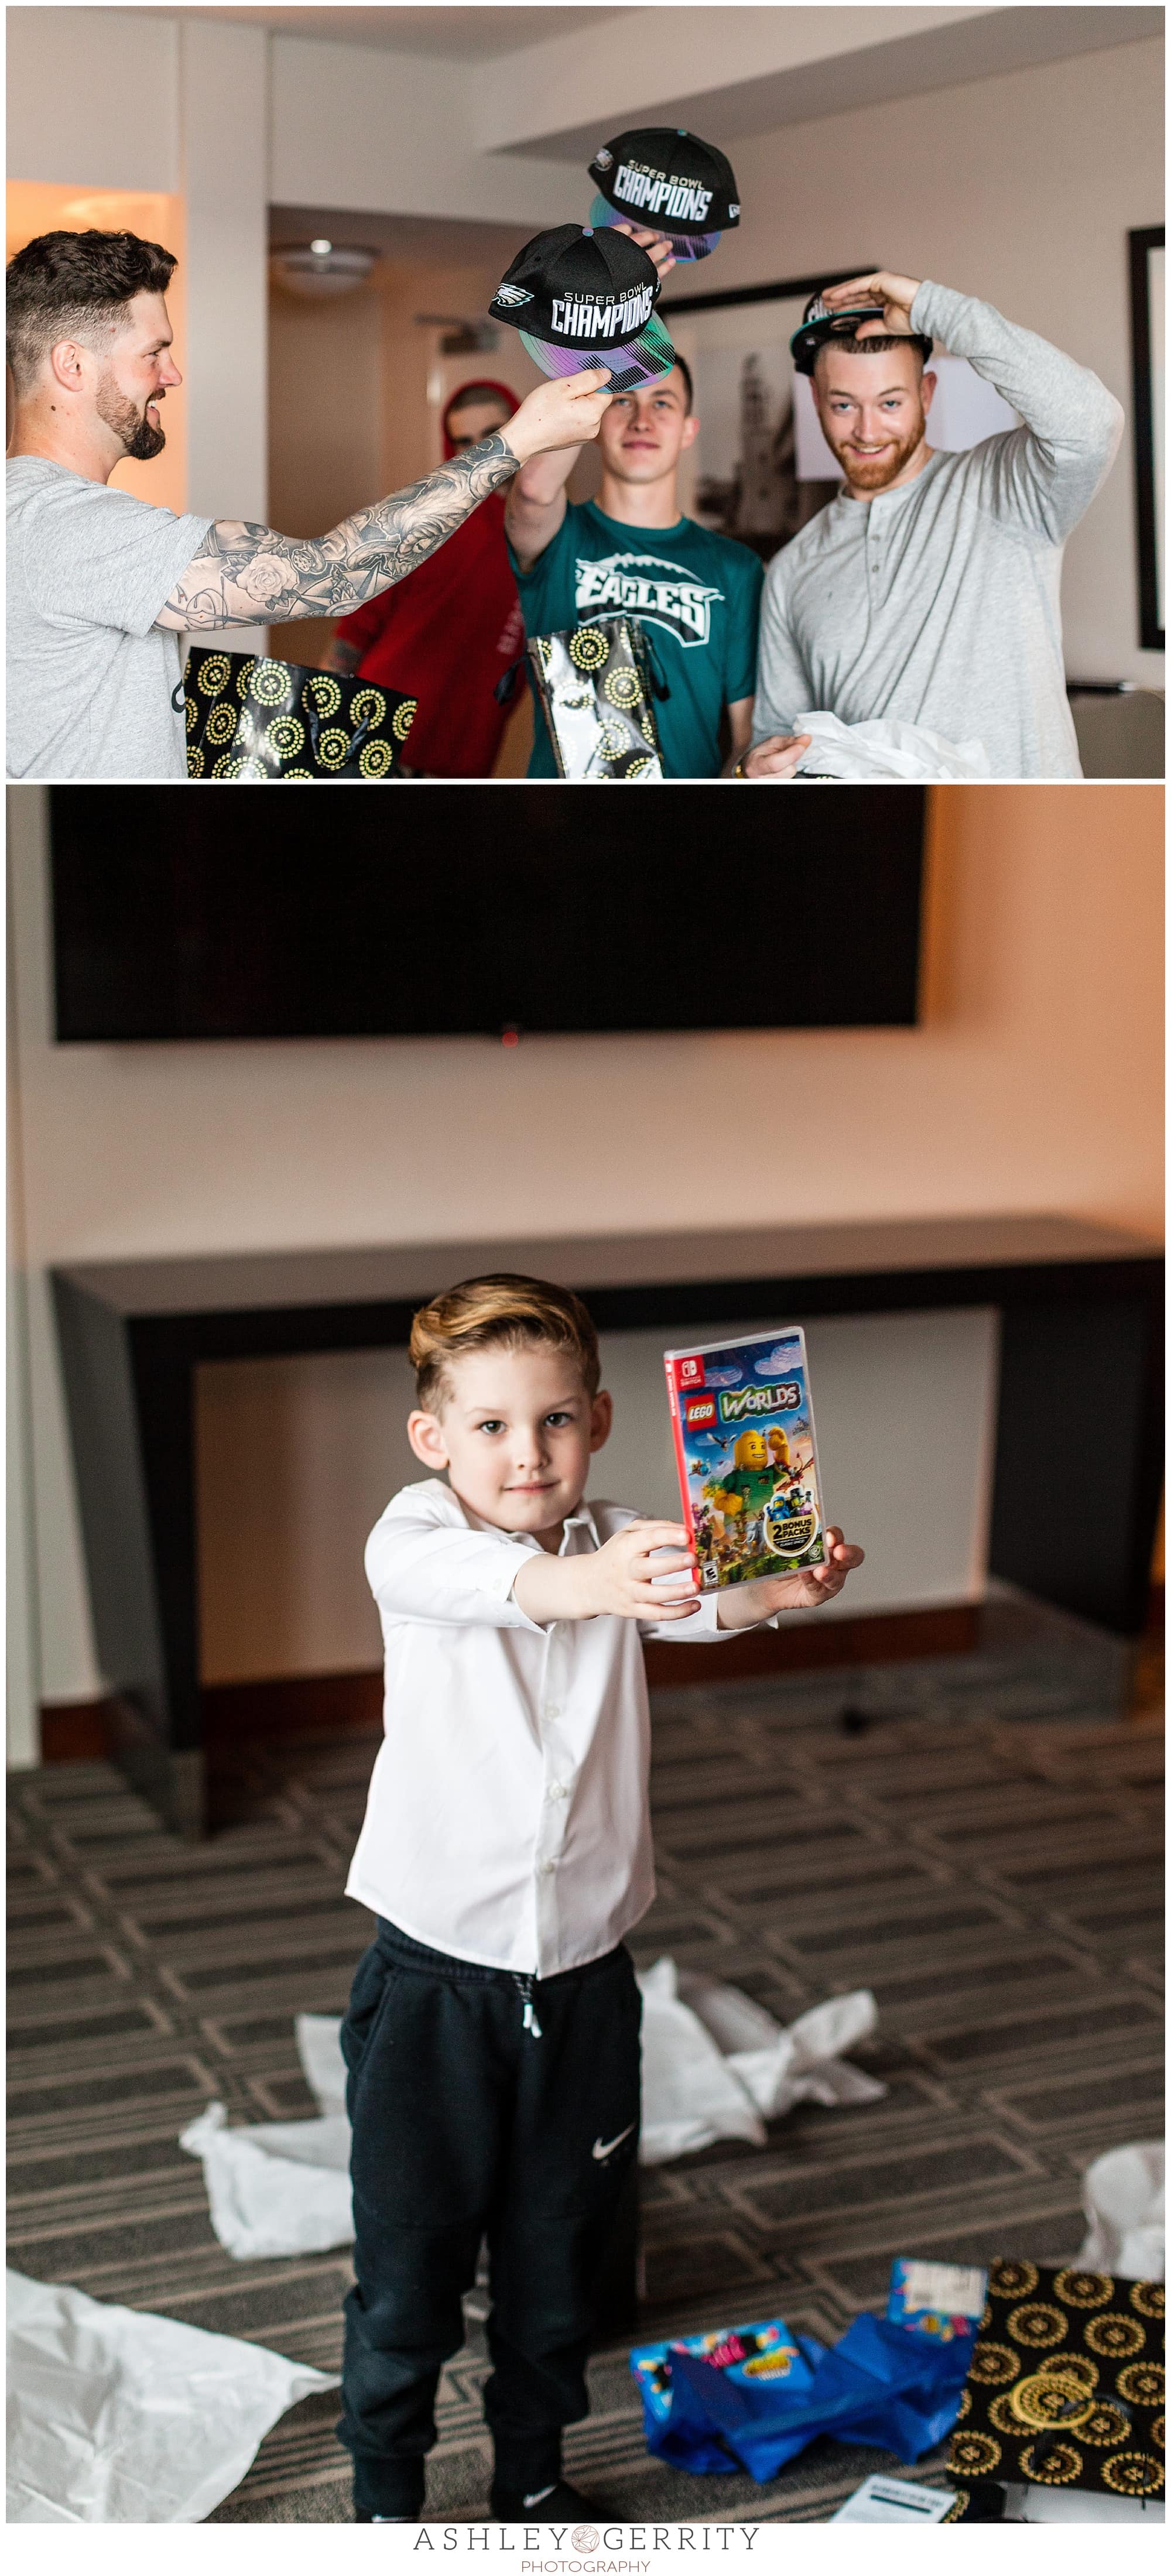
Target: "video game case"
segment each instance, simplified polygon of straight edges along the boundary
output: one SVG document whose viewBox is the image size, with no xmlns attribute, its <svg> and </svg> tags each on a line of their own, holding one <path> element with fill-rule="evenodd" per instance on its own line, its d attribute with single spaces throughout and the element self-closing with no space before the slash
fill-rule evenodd
<svg viewBox="0 0 1171 2576">
<path fill-rule="evenodd" d="M 776 1332 L 664 1353 L 684 1519 L 697 1557 L 701 1589 L 709 1590 L 820 1565 L 826 1561 L 825 1522 L 804 1335 L 801 1327 L 785 1327 Z"/>
</svg>

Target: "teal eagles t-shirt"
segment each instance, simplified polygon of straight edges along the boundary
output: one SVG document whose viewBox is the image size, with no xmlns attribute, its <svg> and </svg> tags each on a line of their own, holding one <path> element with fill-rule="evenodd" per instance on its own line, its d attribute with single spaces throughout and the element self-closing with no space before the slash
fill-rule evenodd
<svg viewBox="0 0 1171 2576">
<path fill-rule="evenodd" d="M 685 516 L 667 530 L 635 528 L 607 516 L 593 502 L 569 505 L 561 529 L 528 573 L 522 573 L 510 551 L 528 636 L 565 632 L 598 616 L 626 611 L 640 620 L 669 694 L 653 706 L 667 778 L 710 778 L 720 774 L 719 727 L 723 706 L 754 695 L 763 564 L 746 546 L 708 531 Z M 527 775 L 550 780 L 559 774 L 545 722 L 537 704 L 535 743 Z"/>
</svg>

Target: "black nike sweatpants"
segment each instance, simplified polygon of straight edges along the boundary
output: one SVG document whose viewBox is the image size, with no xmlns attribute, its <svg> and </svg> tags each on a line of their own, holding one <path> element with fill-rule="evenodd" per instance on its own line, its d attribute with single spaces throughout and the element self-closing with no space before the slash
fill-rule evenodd
<svg viewBox="0 0 1171 2576">
<path fill-rule="evenodd" d="M 355 2507 L 361 2514 L 410 2515 L 424 2500 L 424 2456 L 435 2441 L 434 2400 L 441 2366 L 464 2342 L 461 2297 L 474 2283 L 481 2241 L 488 2240 L 491 2306 L 487 2335 L 493 2369 L 483 2395 L 501 2489 L 528 2494 L 559 2475 L 561 2428 L 588 2413 L 585 2367 L 607 2239 L 639 2136 L 641 2002 L 629 1954 L 622 1945 L 587 1966 L 539 1981 L 476 1965 L 424 1947 L 382 1921 L 358 1966 L 340 2039 L 349 2072 L 356 2279 L 346 2309 L 340 2437 L 355 2457 Z"/>
</svg>

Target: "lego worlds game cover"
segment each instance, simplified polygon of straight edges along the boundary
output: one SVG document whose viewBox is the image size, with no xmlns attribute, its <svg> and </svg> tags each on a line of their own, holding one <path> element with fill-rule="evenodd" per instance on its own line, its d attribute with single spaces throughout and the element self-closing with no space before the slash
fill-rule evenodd
<svg viewBox="0 0 1171 2576">
<path fill-rule="evenodd" d="M 771 1335 L 664 1353 L 684 1514 L 697 1555 L 701 1587 L 706 1590 L 818 1565 L 825 1561 L 824 1521 L 804 1337 L 800 1328 L 786 1328 Z"/>
</svg>

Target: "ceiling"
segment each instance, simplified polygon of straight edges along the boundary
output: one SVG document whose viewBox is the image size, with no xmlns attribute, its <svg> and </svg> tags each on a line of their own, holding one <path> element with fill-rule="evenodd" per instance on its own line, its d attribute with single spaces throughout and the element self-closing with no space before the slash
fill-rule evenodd
<svg viewBox="0 0 1171 2576">
<path fill-rule="evenodd" d="M 373 248 L 383 259 L 414 264 L 425 263 L 455 267 L 486 262 L 502 274 L 533 233 L 531 224 L 508 225 L 457 218 L 434 218 L 276 205 L 269 208 L 269 246 L 302 243 L 322 234 L 338 245 Z"/>
<path fill-rule="evenodd" d="M 507 7 L 481 6 L 229 6 L 151 6 L 141 14 L 178 19 L 212 19 L 264 27 L 273 32 L 391 52 L 463 61 L 492 59 L 595 22 L 633 14 L 630 10 L 607 5 Z"/>
<path fill-rule="evenodd" d="M 724 146 L 796 124 L 950 87 L 1162 35 L 1165 14 L 1160 7 L 1137 5 L 1058 5 L 988 6 L 958 14 L 954 23 L 924 26 L 892 38 L 886 9 L 849 10 L 851 20 L 874 20 L 874 41 L 802 67 L 735 81 L 737 22 L 751 13 L 739 7 L 725 6 L 726 49 L 702 91 L 675 91 L 670 84 L 671 57 L 664 56 L 662 86 L 645 121 L 717 134 Z M 519 137 L 508 147 L 524 154 L 576 163 L 589 156 L 597 140 L 597 117 Z"/>
</svg>

